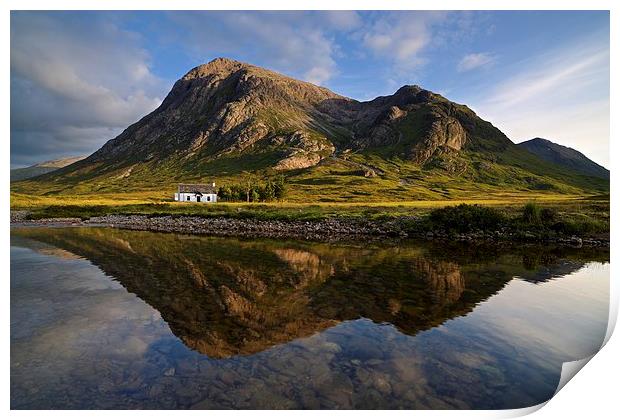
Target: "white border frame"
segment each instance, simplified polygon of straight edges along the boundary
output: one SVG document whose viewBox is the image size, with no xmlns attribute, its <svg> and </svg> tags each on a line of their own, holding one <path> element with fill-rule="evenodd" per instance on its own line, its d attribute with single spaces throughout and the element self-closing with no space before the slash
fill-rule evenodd
<svg viewBox="0 0 620 420">
<path fill-rule="evenodd" d="M 280 10 L 319 10 L 323 9 L 344 10 L 567 10 L 611 10 L 611 70 L 610 115 L 618 115 L 618 85 L 614 76 L 618 71 L 618 31 L 620 27 L 620 2 L 609 0 L 592 0 L 588 1 L 568 0 L 561 1 L 553 0 L 445 0 L 439 1 L 399 0 L 340 0 L 290 1 L 274 0 L 213 2 L 184 0 L 167 1 L 163 0 L 91 0 L 87 1 L 67 0 L 3 0 L 0 30 L 2 41 L 2 111 L 1 118 L 4 137 L 0 145 L 6 164 L 4 171 L 5 181 L 0 199 L 5 213 L 6 233 L 1 239 L 3 252 L 2 257 L 7 271 L 9 266 L 9 230 L 10 126 L 10 10 Z M 570 381 L 563 390 L 548 403 L 548 407 L 536 413 L 538 419 L 561 417 L 569 420 L 589 416 L 607 418 L 618 411 L 616 388 L 619 362 L 616 355 L 620 355 L 620 343 L 616 337 L 610 339 L 618 312 L 618 289 L 616 275 L 620 271 L 619 267 L 611 266 L 611 301 L 610 322 L 606 339 L 608 344 L 579 375 L 577 380 Z M 373 418 L 380 414 L 403 418 L 413 415 L 423 418 L 448 418 L 469 419 L 515 417 L 536 411 L 546 404 L 533 407 L 517 410 L 489 411 L 393 411 L 387 413 L 357 411 L 323 412 L 301 411 L 293 413 L 285 411 L 238 411 L 184 412 L 175 414 L 190 418 L 213 416 L 220 418 L 252 418 L 287 419 L 292 415 L 306 418 L 317 415 L 330 417 Z M 5 411 L 9 411 L 10 374 L 9 295 L 9 276 L 5 275 L 5 282 L 2 331 L 5 342 L 2 348 L 4 373 L 2 385 L 2 400 Z M 95 419 L 109 416 L 163 418 L 169 416 L 167 412 L 138 411 L 91 411 L 87 415 Z M 611 169 L 611 189 L 612 243 L 616 243 L 617 231 L 614 227 L 617 214 L 617 173 Z M 617 139 L 618 123 L 612 117 L 610 131 L 610 170 L 620 150 L 611 139 Z M 53 419 L 81 418 L 84 414 L 78 411 L 51 411 L 43 414 Z M 42 413 L 34 411 L 10 411 L 11 416 L 20 418 L 39 417 Z M 615 261 L 618 252 L 611 248 L 611 259 Z"/>
</svg>

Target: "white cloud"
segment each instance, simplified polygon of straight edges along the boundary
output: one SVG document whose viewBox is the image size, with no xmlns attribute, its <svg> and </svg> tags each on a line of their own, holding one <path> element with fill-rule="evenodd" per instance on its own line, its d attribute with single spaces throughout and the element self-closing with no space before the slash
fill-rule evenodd
<svg viewBox="0 0 620 420">
<path fill-rule="evenodd" d="M 360 25 L 359 16 L 353 12 L 319 12 L 310 14 L 299 12 L 210 12 L 199 12 L 176 13 L 170 18 L 189 31 L 189 35 L 178 39 L 199 61 L 206 61 L 215 56 L 227 56 L 271 68 L 314 83 L 321 84 L 331 79 L 337 72 L 335 57 L 338 53 L 338 47 L 329 31 L 348 31 Z M 239 57 L 240 52 L 245 55 Z"/>
<path fill-rule="evenodd" d="M 14 164 L 28 164 L 39 159 L 91 152 L 124 128 L 157 107 L 165 90 L 164 84 L 150 72 L 147 52 L 139 47 L 135 34 L 123 31 L 108 21 L 71 19 L 59 13 L 38 13 L 18 12 L 11 15 L 11 145 Z M 80 136 L 70 135 L 80 131 Z"/>
<path fill-rule="evenodd" d="M 432 29 L 433 25 L 445 19 L 446 14 L 441 12 L 395 12 L 383 14 L 370 25 L 361 29 L 356 36 L 361 39 L 362 45 L 375 55 L 389 59 L 392 64 L 405 71 L 416 68 L 425 61 L 420 55 L 424 48 L 432 42 Z"/>
<path fill-rule="evenodd" d="M 318 67 L 313 67 L 307 71 L 304 75 L 304 79 L 309 82 L 316 84 L 320 84 L 324 81 L 329 79 L 333 73 L 328 69 L 320 66 Z"/>
<path fill-rule="evenodd" d="M 324 20 L 334 28 L 343 31 L 349 31 L 358 28 L 363 22 L 357 11 L 339 11 L 327 10 L 318 12 L 320 20 Z"/>
<path fill-rule="evenodd" d="M 520 142 L 535 137 L 542 137 L 579 150 L 595 161 L 605 166 L 609 165 L 609 49 L 600 47 L 600 43 L 584 43 L 570 48 L 551 52 L 532 58 L 520 63 L 513 63 L 511 67 L 520 69 L 499 82 L 482 98 L 472 103 L 473 107 L 486 119 L 491 121 L 508 135 L 513 141 Z"/>
<path fill-rule="evenodd" d="M 560 56 L 543 57 L 536 63 L 532 63 L 533 67 L 507 80 L 499 85 L 488 101 L 504 107 L 512 107 L 529 101 L 549 98 L 548 94 L 552 94 L 551 97 L 564 96 L 573 96 L 599 82 L 600 78 L 609 74 L 609 50 L 596 50 L 588 49 L 571 51 Z"/>
<path fill-rule="evenodd" d="M 385 12 L 372 15 L 367 19 L 368 23 L 354 32 L 352 38 L 360 44 L 368 54 L 385 61 L 386 68 L 389 73 L 386 77 L 395 77 L 409 81 L 415 77 L 415 73 L 429 62 L 429 56 L 435 51 L 457 43 L 465 42 L 473 37 L 478 30 L 484 20 L 484 16 L 478 12 L 413 11 Z"/>
<path fill-rule="evenodd" d="M 488 53 L 472 53 L 466 55 L 461 59 L 457 65 L 457 72 L 464 72 L 489 65 L 494 62 L 494 57 Z"/>
</svg>

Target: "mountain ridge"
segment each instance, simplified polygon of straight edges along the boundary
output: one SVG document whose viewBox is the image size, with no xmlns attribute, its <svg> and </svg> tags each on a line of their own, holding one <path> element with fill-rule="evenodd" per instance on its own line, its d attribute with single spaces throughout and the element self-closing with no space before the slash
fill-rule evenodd
<svg viewBox="0 0 620 420">
<path fill-rule="evenodd" d="M 609 170 L 598 164 L 590 159 L 582 153 L 575 149 L 556 143 L 544 138 L 537 137 L 517 144 L 517 145 L 535 154 L 542 159 L 570 169 L 578 171 L 584 174 L 599 177 L 605 179 L 609 179 L 610 174 Z"/>
<path fill-rule="evenodd" d="M 27 167 L 11 169 L 10 178 L 12 182 L 31 178 L 54 171 L 86 158 L 86 156 L 71 156 L 37 163 Z"/>
</svg>

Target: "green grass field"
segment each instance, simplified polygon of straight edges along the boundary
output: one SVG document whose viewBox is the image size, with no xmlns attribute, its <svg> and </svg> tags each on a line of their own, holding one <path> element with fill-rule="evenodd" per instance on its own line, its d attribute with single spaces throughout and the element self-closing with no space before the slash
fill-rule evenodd
<svg viewBox="0 0 620 420">
<path fill-rule="evenodd" d="M 141 194 L 109 194 L 96 197 L 67 197 L 57 196 L 33 198 L 22 194 L 11 194 L 11 210 L 27 210 L 33 219 L 67 217 L 87 218 L 112 214 L 170 215 L 187 216 L 246 218 L 253 218 L 265 220 L 319 220 L 329 218 L 354 218 L 370 220 L 386 220 L 394 218 L 414 216 L 425 217 L 437 209 L 464 204 L 477 205 L 496 210 L 507 220 L 519 221 L 527 203 L 535 203 L 537 208 L 553 211 L 554 221 L 566 224 L 575 233 L 592 233 L 601 234 L 609 231 L 609 196 L 530 195 L 526 194 L 482 199 L 458 200 L 426 200 L 412 201 L 307 203 L 301 202 L 291 202 L 249 203 L 239 202 L 208 204 L 188 203 L 154 199 L 149 191 Z M 537 229 L 531 223 L 522 229 Z"/>
</svg>

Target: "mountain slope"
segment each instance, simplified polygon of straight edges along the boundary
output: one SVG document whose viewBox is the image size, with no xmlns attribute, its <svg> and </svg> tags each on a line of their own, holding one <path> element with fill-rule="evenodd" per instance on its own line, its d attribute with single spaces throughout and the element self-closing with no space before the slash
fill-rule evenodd
<svg viewBox="0 0 620 420">
<path fill-rule="evenodd" d="M 607 191 L 608 184 L 542 160 L 511 142 L 502 132 L 467 108 L 418 86 L 403 86 L 395 94 L 361 102 L 341 96 L 326 89 L 255 66 L 227 59 L 217 59 L 193 69 L 176 82 L 160 106 L 86 159 L 48 175 L 14 186 L 16 192 L 35 190 L 44 194 L 82 194 L 124 191 L 157 191 L 160 197 L 168 196 L 176 182 L 216 179 L 219 184 L 238 182 L 246 170 L 261 175 L 285 173 L 297 199 L 364 199 L 427 199 L 469 197 L 473 193 L 518 191 L 581 193 L 586 190 Z"/>
<path fill-rule="evenodd" d="M 518 146 L 536 155 L 543 160 L 562 166 L 568 169 L 588 175 L 605 179 L 609 179 L 609 170 L 594 162 L 578 151 L 574 149 L 560 145 L 545 139 L 539 138 L 535 138 L 518 144 Z"/>
<path fill-rule="evenodd" d="M 23 180 L 31 178 L 54 171 L 55 170 L 69 165 L 85 158 L 85 156 L 78 156 L 76 157 L 70 157 L 47 161 L 35 164 L 28 167 L 22 168 L 11 169 L 10 176 L 11 182 L 16 181 Z"/>
</svg>

